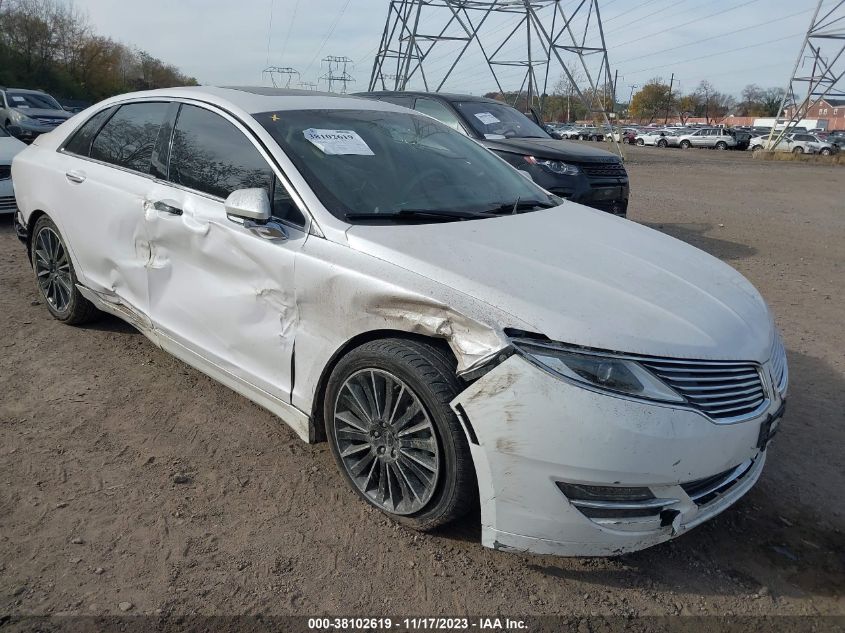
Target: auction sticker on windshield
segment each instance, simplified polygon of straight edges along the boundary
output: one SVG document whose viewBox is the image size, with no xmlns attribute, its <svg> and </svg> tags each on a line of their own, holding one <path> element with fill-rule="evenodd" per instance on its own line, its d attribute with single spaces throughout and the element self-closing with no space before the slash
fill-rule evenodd
<svg viewBox="0 0 845 633">
<path fill-rule="evenodd" d="M 479 119 L 483 123 L 486 125 L 490 125 L 502 122 L 489 112 L 481 112 L 475 114 L 475 117 Z"/>
<path fill-rule="evenodd" d="M 374 154 L 367 144 L 354 130 L 339 130 L 308 128 L 302 132 L 306 139 L 327 155 L 364 155 L 373 156 Z"/>
</svg>

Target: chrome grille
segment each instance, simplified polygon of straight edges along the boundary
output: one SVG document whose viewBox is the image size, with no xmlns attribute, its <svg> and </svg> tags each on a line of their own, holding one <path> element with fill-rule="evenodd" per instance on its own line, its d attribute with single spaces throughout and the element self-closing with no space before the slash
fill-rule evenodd
<svg viewBox="0 0 845 633">
<path fill-rule="evenodd" d="M 622 163 L 617 162 L 613 163 L 574 163 L 582 169 L 587 176 L 598 177 L 626 177 L 627 175 L 625 168 Z"/>
<path fill-rule="evenodd" d="M 776 335 L 772 356 L 772 376 L 775 387 L 779 393 L 785 393 L 788 382 L 788 372 L 786 354 L 784 346 L 780 336 Z"/>
<path fill-rule="evenodd" d="M 16 210 L 16 202 L 14 196 L 7 196 L 5 197 L 0 197 L 0 211 L 12 211 Z"/>
<path fill-rule="evenodd" d="M 5 180 L 11 177 L 11 165 L 0 165 L 0 180 Z"/>
<path fill-rule="evenodd" d="M 717 420 L 723 420 L 745 416 L 754 412 L 767 400 L 758 367 L 751 363 L 712 362 L 700 361 L 676 361 L 668 360 L 644 360 L 640 362 L 670 386 L 694 408 Z"/>
<path fill-rule="evenodd" d="M 737 483 L 744 478 L 754 464 L 753 460 L 748 460 L 734 468 L 713 476 L 681 484 L 681 486 L 690 498 L 699 506 L 705 505 L 729 490 Z"/>
</svg>

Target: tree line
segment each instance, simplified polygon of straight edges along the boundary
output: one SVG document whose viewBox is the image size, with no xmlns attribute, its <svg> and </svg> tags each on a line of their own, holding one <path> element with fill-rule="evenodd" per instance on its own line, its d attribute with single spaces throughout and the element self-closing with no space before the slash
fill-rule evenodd
<svg viewBox="0 0 845 633">
<path fill-rule="evenodd" d="M 701 81 L 695 89 L 685 94 L 680 93 L 661 78 L 653 78 L 638 91 L 631 94 L 630 103 L 621 102 L 617 93 L 615 106 L 609 88 L 599 89 L 594 93 L 589 89 L 580 91 L 588 101 L 593 103 L 593 111 L 603 109 L 618 113 L 620 117 L 647 123 L 667 120 L 685 122 L 690 118 L 703 118 L 709 123 L 718 122 L 727 115 L 762 117 L 773 117 L 777 115 L 784 92 L 782 88 L 762 88 L 755 84 L 749 84 L 743 90 L 739 99 L 729 94 L 718 91 L 709 81 Z M 592 119 L 591 115 L 578 93 L 578 86 L 584 83 L 576 73 L 571 80 L 563 74 L 551 92 L 540 95 L 533 103 L 540 108 L 544 120 L 568 122 Z M 525 92 L 487 92 L 486 97 L 504 100 L 521 111 L 529 110 Z"/>
<path fill-rule="evenodd" d="M 638 92 L 634 93 L 627 109 L 628 117 L 651 123 L 657 120 L 678 119 L 683 123 L 691 117 L 704 118 L 707 123 L 714 123 L 728 115 L 756 117 L 776 117 L 784 94 L 783 88 L 772 88 L 764 89 L 755 84 L 749 84 L 743 89 L 740 99 L 719 91 L 708 81 L 701 81 L 694 90 L 686 94 L 672 93 L 671 86 L 659 78 L 654 78 L 644 85 Z"/>
<path fill-rule="evenodd" d="M 59 98 L 95 101 L 117 94 L 129 91 L 197 84 L 196 80 L 183 74 L 174 66 L 154 57 L 145 51 L 132 48 L 96 33 L 86 15 L 71 4 L 57 0 L 0 0 L 0 86 L 41 89 Z"/>
</svg>

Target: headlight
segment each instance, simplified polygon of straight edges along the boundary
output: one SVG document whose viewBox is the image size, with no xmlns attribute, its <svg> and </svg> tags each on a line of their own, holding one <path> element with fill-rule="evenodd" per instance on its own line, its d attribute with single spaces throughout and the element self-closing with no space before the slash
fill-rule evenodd
<svg viewBox="0 0 845 633">
<path fill-rule="evenodd" d="M 13 108 L 10 113 L 11 120 L 17 123 L 24 122 L 30 120 L 30 117 L 19 111 Z"/>
<path fill-rule="evenodd" d="M 544 159 L 539 159 L 532 156 L 525 156 L 524 158 L 527 163 L 534 165 L 538 165 L 556 174 L 563 175 L 577 175 L 580 173 L 580 169 L 576 166 L 558 160 Z"/>
<path fill-rule="evenodd" d="M 576 384 L 604 391 L 664 402 L 683 403 L 685 399 L 654 375 L 634 360 L 604 354 L 574 351 L 546 344 L 524 341 L 513 341 L 514 348 L 532 362 L 555 376 Z"/>
</svg>

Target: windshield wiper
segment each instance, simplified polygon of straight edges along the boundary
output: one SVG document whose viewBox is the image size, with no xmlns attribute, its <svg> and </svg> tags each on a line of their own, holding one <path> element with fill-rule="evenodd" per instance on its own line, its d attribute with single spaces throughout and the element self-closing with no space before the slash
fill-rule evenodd
<svg viewBox="0 0 845 633">
<path fill-rule="evenodd" d="M 522 211 L 532 210 L 537 208 L 546 209 L 554 207 L 558 205 L 551 201 L 533 200 L 524 200 L 518 199 L 515 201 L 502 203 L 496 206 L 485 209 L 485 212 L 496 214 L 508 213 L 513 214 Z"/>
<path fill-rule="evenodd" d="M 403 209 L 399 211 L 383 213 L 374 212 L 370 213 L 349 213 L 345 214 L 344 219 L 348 221 L 353 220 L 384 220 L 386 219 L 398 221 L 433 220 L 445 221 L 475 219 L 487 217 L 492 217 L 491 213 L 483 212 L 471 212 L 451 210 L 407 209 Z"/>
</svg>

